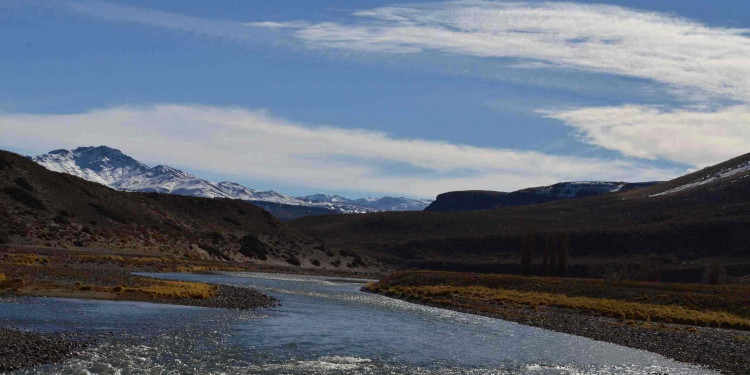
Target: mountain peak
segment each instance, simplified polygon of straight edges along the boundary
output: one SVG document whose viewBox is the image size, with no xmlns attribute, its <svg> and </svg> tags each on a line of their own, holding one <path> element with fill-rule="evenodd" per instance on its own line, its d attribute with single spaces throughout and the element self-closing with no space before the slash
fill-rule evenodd
<svg viewBox="0 0 750 375">
<path fill-rule="evenodd" d="M 103 146 L 82 146 L 71 150 L 59 149 L 30 159 L 51 170 L 70 174 L 120 190 L 163 193 L 214 198 L 228 198 L 256 202 L 268 202 L 289 205 L 326 208 L 341 213 L 355 213 L 397 210 L 422 210 L 429 202 L 404 198 L 393 198 L 389 197 L 352 200 L 338 195 L 318 194 L 298 198 L 273 191 L 257 191 L 233 182 L 226 181 L 215 183 L 202 179 L 170 166 L 161 164 L 151 168 L 116 149 Z"/>
</svg>

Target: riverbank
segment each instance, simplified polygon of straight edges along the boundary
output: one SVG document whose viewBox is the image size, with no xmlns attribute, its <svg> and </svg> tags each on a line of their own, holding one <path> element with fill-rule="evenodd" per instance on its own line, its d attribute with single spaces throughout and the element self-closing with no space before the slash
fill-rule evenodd
<svg viewBox="0 0 750 375">
<path fill-rule="evenodd" d="M 136 272 L 182 272 L 216 270 L 238 270 L 234 267 L 209 264 L 198 264 L 155 257 L 126 257 L 114 255 L 101 255 L 62 253 L 40 255 L 36 253 L 0 253 L 0 295 L 142 301 L 218 308 L 249 309 L 275 306 L 278 302 L 271 297 L 249 289 L 201 283 L 157 280 L 132 274 Z"/>
<path fill-rule="evenodd" d="M 610 309 L 616 308 L 619 302 L 625 306 L 644 305 L 653 311 L 676 307 L 705 314 L 727 316 L 744 322 L 747 318 L 747 306 L 741 299 L 747 297 L 747 286 L 731 286 L 709 287 L 697 285 L 629 282 L 609 285 L 600 280 L 567 279 L 502 275 L 485 275 L 421 271 L 405 271 L 385 278 L 378 283 L 368 284 L 364 290 L 417 303 L 506 320 L 559 332 L 571 334 L 657 353 L 681 362 L 692 363 L 733 375 L 750 373 L 750 331 L 712 327 L 712 322 L 700 322 L 696 320 L 695 324 L 676 324 L 667 320 L 666 316 L 657 316 L 661 323 L 648 316 L 641 320 L 626 316 L 630 311 L 621 311 L 622 315 L 614 317 L 593 303 L 587 308 L 579 304 L 577 308 L 567 307 L 562 303 L 555 305 L 548 295 L 557 295 L 578 302 L 575 298 L 587 298 L 594 302 L 605 301 Z M 488 295 L 485 289 L 499 291 L 498 295 Z"/>
<path fill-rule="evenodd" d="M 32 333 L 11 329 L 0 328 L 0 373 L 47 363 L 52 363 L 62 361 L 72 356 L 77 352 L 88 346 L 89 342 L 74 335 Z"/>
</svg>

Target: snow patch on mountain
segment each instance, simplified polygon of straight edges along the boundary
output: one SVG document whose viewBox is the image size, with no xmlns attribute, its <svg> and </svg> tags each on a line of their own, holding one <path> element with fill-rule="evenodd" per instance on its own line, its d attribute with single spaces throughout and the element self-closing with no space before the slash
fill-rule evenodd
<svg viewBox="0 0 750 375">
<path fill-rule="evenodd" d="M 342 213 L 359 213 L 385 211 L 407 211 L 424 209 L 431 201 L 406 198 L 385 197 L 381 198 L 365 198 L 354 200 L 336 195 L 318 194 L 302 197 L 289 196 L 273 191 L 257 191 L 236 183 L 227 181 L 216 183 L 202 179 L 180 170 L 165 165 L 161 165 L 151 168 L 124 154 L 119 150 L 103 146 L 97 147 L 80 147 L 73 150 L 55 150 L 43 155 L 31 157 L 32 160 L 53 171 L 70 174 L 120 190 L 127 191 L 152 192 L 212 198 L 224 198 L 278 203 L 282 204 L 326 208 Z"/>
<path fill-rule="evenodd" d="M 722 169 L 715 173 L 703 176 L 694 181 L 656 194 L 650 195 L 652 197 L 667 195 L 691 189 L 722 179 L 726 179 L 746 172 L 750 172 L 750 161 L 747 161 L 732 167 Z"/>
<path fill-rule="evenodd" d="M 626 184 L 622 182 L 581 181 L 567 182 L 541 187 L 530 188 L 521 190 L 519 192 L 531 192 L 542 195 L 547 195 L 565 199 L 578 197 L 595 195 L 620 191 Z"/>
<path fill-rule="evenodd" d="M 149 167 L 124 154 L 119 150 L 103 146 L 97 147 L 81 147 L 71 150 L 60 149 L 52 151 L 46 154 L 33 157 L 30 159 L 52 171 L 69 174 L 106 185 L 110 185 L 118 181 L 128 174 L 146 171 Z"/>
</svg>

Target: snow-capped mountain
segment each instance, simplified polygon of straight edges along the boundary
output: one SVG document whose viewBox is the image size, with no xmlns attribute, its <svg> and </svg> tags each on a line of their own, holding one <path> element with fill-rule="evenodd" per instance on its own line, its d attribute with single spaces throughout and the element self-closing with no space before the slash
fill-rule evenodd
<svg viewBox="0 0 750 375">
<path fill-rule="evenodd" d="M 299 198 L 307 202 L 341 210 L 348 213 L 367 212 L 394 211 L 420 211 L 427 207 L 432 201 L 428 200 L 416 199 L 401 197 L 363 198 L 359 199 L 350 199 L 337 195 L 316 194 Z"/>
<path fill-rule="evenodd" d="M 145 164 L 141 163 L 117 150 L 104 146 L 97 147 L 79 147 L 73 150 L 62 149 L 51 151 L 46 154 L 30 158 L 50 170 L 69 174 L 106 185 L 113 184 L 129 174 L 136 172 L 143 172 L 149 168 Z"/>
<path fill-rule="evenodd" d="M 662 196 L 693 189 L 717 181 L 732 182 L 750 177 L 750 159 L 749 161 L 746 154 L 742 156 L 728 161 L 676 179 L 670 182 L 668 189 L 655 194 L 648 195 L 651 197 Z"/>
<path fill-rule="evenodd" d="M 140 172 L 135 172 L 124 176 L 119 180 L 108 185 L 111 187 L 119 190 L 163 193 L 214 198 L 231 198 L 231 196 L 222 190 L 217 184 L 198 178 L 187 173 L 165 165 L 160 165 Z"/>
<path fill-rule="evenodd" d="M 431 201 L 404 198 L 366 198 L 354 200 L 335 195 L 317 194 L 304 197 L 297 197 L 286 195 L 273 191 L 257 191 L 236 183 L 227 181 L 216 183 L 202 179 L 180 170 L 164 165 L 159 165 L 151 168 L 124 154 L 119 150 L 104 146 L 96 147 L 80 147 L 73 150 L 55 150 L 42 155 L 29 158 L 52 171 L 66 173 L 106 185 L 117 190 L 162 193 L 212 198 L 226 198 L 260 202 L 268 202 L 286 205 L 324 208 L 339 213 L 363 213 L 367 212 L 423 210 Z M 269 206 L 272 211 L 277 206 Z"/>
</svg>

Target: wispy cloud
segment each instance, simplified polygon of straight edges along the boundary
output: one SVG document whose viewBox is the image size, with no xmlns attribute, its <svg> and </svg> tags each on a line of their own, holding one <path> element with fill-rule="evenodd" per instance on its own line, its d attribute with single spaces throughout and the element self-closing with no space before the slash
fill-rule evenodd
<svg viewBox="0 0 750 375">
<path fill-rule="evenodd" d="M 479 60 L 511 59 L 504 69 L 567 69 L 637 78 L 667 86 L 686 106 L 668 108 L 631 105 L 598 108 L 586 107 L 569 110 L 540 109 L 542 115 L 560 120 L 580 133 L 584 141 L 631 156 L 665 160 L 702 166 L 748 151 L 741 146 L 750 144 L 750 134 L 742 128 L 750 116 L 750 30 L 713 27 L 672 15 L 606 5 L 591 5 L 562 2 L 510 2 L 469 0 L 374 8 L 354 13 L 354 20 L 345 22 L 271 21 L 244 23 L 213 20 L 92 1 L 68 2 L 70 9 L 103 18 L 145 24 L 218 37 L 241 40 L 254 38 L 263 29 L 295 39 L 313 49 L 333 49 L 383 54 L 416 55 L 435 53 L 469 56 Z M 710 109 L 695 110 L 695 104 L 710 104 Z"/>
<path fill-rule="evenodd" d="M 16 114 L 0 115 L 0 131 L 3 135 L 2 144 L 17 148 L 44 151 L 55 148 L 103 144 L 121 148 L 138 158 L 223 173 L 332 190 L 353 190 L 376 193 L 409 193 L 422 196 L 432 196 L 445 191 L 465 189 L 487 189 L 508 190 L 566 180 L 582 180 L 591 179 L 639 181 L 668 178 L 682 171 L 651 168 L 634 162 L 558 156 L 523 150 L 484 148 L 419 139 L 400 139 L 376 132 L 329 127 L 315 127 L 286 121 L 261 110 L 166 104 L 146 107 L 120 107 L 75 114 L 60 115 Z M 380 167 L 385 163 L 400 164 L 420 171 L 419 173 Z"/>
<path fill-rule="evenodd" d="M 543 111 L 546 116 L 561 120 L 578 131 L 585 141 L 603 147 L 619 151 L 626 155 L 642 158 L 672 160 L 695 166 L 701 166 L 721 162 L 749 151 L 750 137 L 750 107 L 744 105 L 709 111 L 665 110 L 642 106 L 632 106 L 587 108 L 565 111 Z"/>
<path fill-rule="evenodd" d="M 395 53 L 411 53 L 433 51 L 490 58 L 519 58 L 572 68 L 648 79 L 679 87 L 688 87 L 710 94 L 743 101 L 750 99 L 750 40 L 746 30 L 707 27 L 699 23 L 668 15 L 634 10 L 615 6 L 566 3 L 515 3 L 480 1 L 459 1 L 424 5 L 387 7 L 358 12 L 361 21 L 353 23 L 319 23 L 300 27 L 295 34 L 312 45 L 334 48 Z"/>
</svg>

